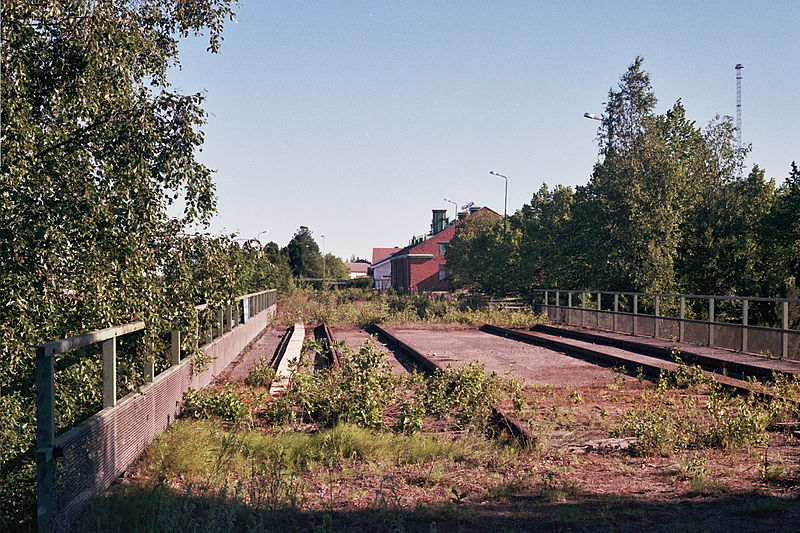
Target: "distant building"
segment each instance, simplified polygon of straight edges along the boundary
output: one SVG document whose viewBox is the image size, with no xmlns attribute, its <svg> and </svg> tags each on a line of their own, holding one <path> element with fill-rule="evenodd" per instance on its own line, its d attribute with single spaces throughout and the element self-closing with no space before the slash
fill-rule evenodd
<svg viewBox="0 0 800 533">
<path fill-rule="evenodd" d="M 358 260 L 354 262 L 346 262 L 345 264 L 350 271 L 350 279 L 363 278 L 368 277 L 368 270 L 370 267 L 370 262 L 365 260 Z"/>
<path fill-rule="evenodd" d="M 501 216 L 486 207 L 473 207 L 469 210 L 458 214 L 458 221 L 448 222 L 445 210 L 437 209 L 433 210 L 431 233 L 417 242 L 399 250 L 377 264 L 373 264 L 373 271 L 386 262 L 390 263 L 391 287 L 397 289 L 437 291 L 446 291 L 450 289 L 446 258 L 446 254 L 450 241 L 454 236 L 460 221 L 479 212 L 487 213 L 496 218 Z"/>
<path fill-rule="evenodd" d="M 373 248 L 372 255 L 372 265 L 370 271 L 375 284 L 375 288 L 381 290 L 391 288 L 391 261 L 386 260 L 393 254 L 402 248 L 396 247 L 392 248 Z"/>
</svg>

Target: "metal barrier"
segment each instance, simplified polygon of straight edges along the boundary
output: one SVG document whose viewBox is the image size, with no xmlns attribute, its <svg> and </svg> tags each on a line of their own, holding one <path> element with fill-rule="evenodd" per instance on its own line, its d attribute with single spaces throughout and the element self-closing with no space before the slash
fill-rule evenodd
<svg viewBox="0 0 800 533">
<path fill-rule="evenodd" d="M 38 346 L 36 350 L 36 405 L 37 519 L 39 532 L 67 531 L 91 498 L 107 488 L 170 423 L 179 413 L 183 394 L 189 387 L 202 388 L 210 384 L 268 323 L 275 310 L 276 290 L 271 290 L 241 296 L 223 309 L 212 310 L 215 320 L 206 337 L 207 343 L 200 347 L 210 358 L 209 366 L 202 372 L 195 372 L 191 357 L 182 358 L 181 331 L 171 331 L 171 366 L 156 376 L 153 360 L 145 362 L 145 383 L 140 389 L 118 400 L 116 386 L 116 364 L 117 338 L 144 329 L 144 322 L 137 322 L 96 331 Z M 55 431 L 55 355 L 101 342 L 103 355 L 103 410 L 57 437 Z M 197 312 L 208 310 L 208 305 L 199 305 Z M 199 320 L 196 341 L 201 335 Z"/>
<path fill-rule="evenodd" d="M 553 322 L 673 340 L 791 359 L 800 359 L 800 330 L 790 328 L 790 305 L 796 320 L 800 312 L 800 299 L 628 292 L 546 289 L 535 289 L 532 303 L 545 310 Z M 752 324 L 750 318 L 753 303 L 767 305 L 769 313 L 781 327 Z M 718 302 L 725 302 L 727 321 L 719 320 Z M 697 318 L 700 313 L 705 318 Z"/>
</svg>

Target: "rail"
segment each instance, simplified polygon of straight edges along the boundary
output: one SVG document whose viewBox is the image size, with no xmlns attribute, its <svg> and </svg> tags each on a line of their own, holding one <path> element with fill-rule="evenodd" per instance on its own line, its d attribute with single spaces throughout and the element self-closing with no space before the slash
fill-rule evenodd
<svg viewBox="0 0 800 533">
<path fill-rule="evenodd" d="M 800 360 L 800 330 L 790 328 L 790 319 L 800 322 L 800 299 L 739 296 L 701 295 L 583 290 L 535 289 L 532 304 L 547 312 L 549 318 L 555 322 L 648 336 L 740 351 Z M 754 324 L 751 320 L 752 304 L 761 304 L 762 322 L 766 321 L 773 325 Z M 718 314 L 718 302 L 725 302 L 724 314 Z M 728 320 L 717 319 L 723 316 Z"/>
<path fill-rule="evenodd" d="M 266 324 L 265 317 L 274 310 L 277 296 L 275 289 L 239 296 L 222 308 L 212 309 L 206 304 L 196 306 L 197 313 L 209 310 L 214 318 L 207 331 L 202 331 L 199 318 L 194 336 L 194 352 L 202 333 L 207 343 L 201 348 L 214 362 L 206 372 L 197 372 L 190 366 L 191 358 L 182 358 L 182 331 L 175 329 L 170 332 L 170 366 L 156 375 L 154 358 L 146 358 L 143 371 L 145 383 L 137 390 L 118 400 L 117 385 L 117 341 L 120 337 L 146 329 L 144 322 L 140 321 L 103 329 L 43 344 L 36 348 L 36 405 L 37 523 L 39 532 L 66 531 L 91 497 L 107 487 L 137 457 L 139 452 L 176 416 L 183 392 L 190 386 L 201 387 L 207 385 Z M 55 355 L 102 342 L 102 410 L 60 435 L 56 435 Z"/>
</svg>

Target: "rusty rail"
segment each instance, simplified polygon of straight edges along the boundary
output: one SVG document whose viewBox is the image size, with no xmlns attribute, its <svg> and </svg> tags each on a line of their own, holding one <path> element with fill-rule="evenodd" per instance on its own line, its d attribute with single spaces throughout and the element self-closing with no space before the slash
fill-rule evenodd
<svg viewBox="0 0 800 533">
<path fill-rule="evenodd" d="M 393 344 L 416 363 L 427 373 L 431 374 L 437 371 L 446 372 L 446 368 L 435 362 L 419 351 L 407 344 L 377 325 L 373 324 L 366 331 L 377 334 L 379 339 L 382 338 L 392 344 Z M 503 409 L 496 404 L 490 404 L 495 419 L 515 438 L 524 446 L 536 442 L 536 439 L 522 423 L 511 416 Z"/>
<path fill-rule="evenodd" d="M 325 359 L 328 365 L 335 367 L 341 367 L 341 358 L 335 346 L 335 341 L 330 327 L 327 324 L 323 323 L 314 328 L 315 338 L 319 340 L 325 340 L 327 344 L 325 353 L 319 353 L 318 355 Z"/>
</svg>

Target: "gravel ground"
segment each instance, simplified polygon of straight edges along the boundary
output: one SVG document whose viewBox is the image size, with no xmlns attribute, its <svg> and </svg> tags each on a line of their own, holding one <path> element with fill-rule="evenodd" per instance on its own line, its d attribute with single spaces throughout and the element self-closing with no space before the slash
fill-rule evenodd
<svg viewBox="0 0 800 533">
<path fill-rule="evenodd" d="M 496 336 L 473 329 L 465 330 L 440 330 L 436 331 L 417 329 L 386 328 L 389 332 L 421 352 L 437 363 L 450 364 L 457 367 L 475 361 L 483 363 L 488 370 L 504 374 L 509 371 L 513 376 L 523 378 L 529 385 L 578 386 L 601 386 L 614 381 L 614 374 L 610 369 L 555 351 Z"/>
</svg>

